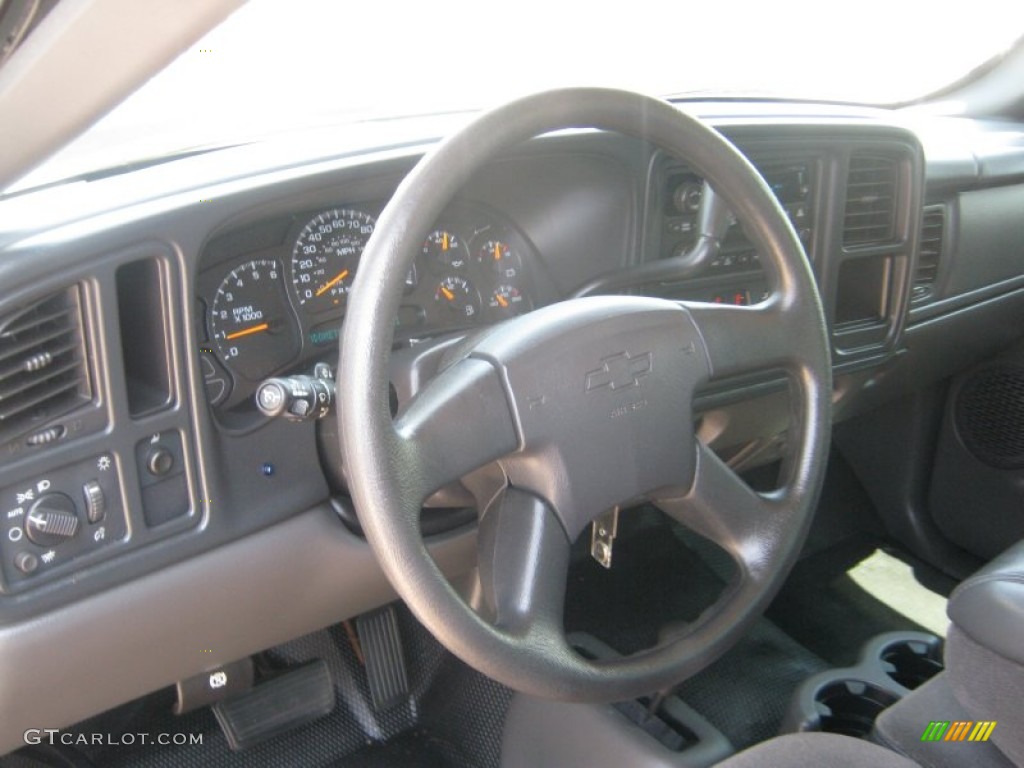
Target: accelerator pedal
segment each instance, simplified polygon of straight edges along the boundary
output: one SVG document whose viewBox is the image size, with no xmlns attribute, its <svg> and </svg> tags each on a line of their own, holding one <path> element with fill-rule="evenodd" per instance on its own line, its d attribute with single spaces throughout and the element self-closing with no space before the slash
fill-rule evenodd
<svg viewBox="0 0 1024 768">
<path fill-rule="evenodd" d="M 327 664 L 322 660 L 316 660 L 261 683 L 244 694 L 215 704 L 213 711 L 231 749 L 235 751 L 243 750 L 304 725 L 330 713 L 335 705 L 335 691 Z"/>
<path fill-rule="evenodd" d="M 390 605 L 361 616 L 356 620 L 356 628 L 365 663 L 373 706 L 377 712 L 385 711 L 407 700 L 409 696 L 409 685 L 396 610 Z"/>
</svg>

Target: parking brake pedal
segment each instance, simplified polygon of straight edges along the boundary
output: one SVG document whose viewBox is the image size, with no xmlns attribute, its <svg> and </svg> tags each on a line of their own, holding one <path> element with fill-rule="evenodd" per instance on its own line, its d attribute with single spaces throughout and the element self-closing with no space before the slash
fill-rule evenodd
<svg viewBox="0 0 1024 768">
<path fill-rule="evenodd" d="M 406 700 L 409 695 L 409 686 L 396 611 L 392 605 L 359 617 L 356 621 L 356 627 L 365 662 L 372 702 L 376 711 L 381 712 Z"/>
<path fill-rule="evenodd" d="M 329 714 L 335 706 L 335 692 L 326 661 L 316 660 L 261 683 L 244 694 L 215 704 L 213 711 L 231 749 L 236 751 L 243 750 Z"/>
</svg>

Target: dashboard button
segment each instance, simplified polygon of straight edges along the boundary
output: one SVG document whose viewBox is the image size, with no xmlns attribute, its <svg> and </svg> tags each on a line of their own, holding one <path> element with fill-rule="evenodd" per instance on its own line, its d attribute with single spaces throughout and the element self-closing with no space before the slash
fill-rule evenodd
<svg viewBox="0 0 1024 768">
<path fill-rule="evenodd" d="M 106 499 L 102 488 L 96 480 L 90 480 L 84 484 L 82 489 L 86 505 L 86 514 L 88 522 L 92 524 L 99 522 L 105 517 L 107 506 Z"/>
<path fill-rule="evenodd" d="M 296 399 L 289 405 L 288 412 L 298 417 L 303 417 L 310 411 L 310 405 L 308 401 L 304 399 Z"/>
<path fill-rule="evenodd" d="M 153 448 L 148 452 L 146 460 L 146 465 L 149 472 L 155 476 L 162 476 L 170 472 L 174 465 L 174 456 L 168 449 L 162 446 L 158 446 Z"/>
<path fill-rule="evenodd" d="M 39 561 L 35 554 L 28 552 L 20 552 L 15 557 L 14 563 L 16 568 L 21 572 L 26 575 L 33 573 L 38 567 Z"/>
</svg>

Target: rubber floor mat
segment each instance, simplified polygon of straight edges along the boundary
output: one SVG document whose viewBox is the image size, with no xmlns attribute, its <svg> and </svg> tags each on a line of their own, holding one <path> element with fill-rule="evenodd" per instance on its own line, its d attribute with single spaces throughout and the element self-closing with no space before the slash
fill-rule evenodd
<svg viewBox="0 0 1024 768">
<path fill-rule="evenodd" d="M 87 747 L 80 750 L 102 768 L 327 768 L 370 765 L 386 768 L 429 766 L 439 768 L 497 768 L 500 761 L 500 741 L 505 712 L 512 692 L 474 671 L 443 649 L 402 605 L 398 609 L 409 672 L 411 692 L 410 700 L 380 714 L 374 711 L 364 669 L 341 625 L 284 644 L 262 655 L 264 665 L 285 667 L 320 658 L 328 662 L 337 697 L 333 713 L 304 727 L 242 752 L 232 752 L 208 707 L 176 718 L 171 712 L 173 693 L 169 688 L 66 730 L 70 734 L 110 733 L 187 734 L 201 737 L 203 744 Z M 6 759 L 0 759 L 0 768 L 6 768 Z"/>
<path fill-rule="evenodd" d="M 656 643 L 663 625 L 690 623 L 719 597 L 731 568 L 728 558 L 652 509 L 641 507 L 622 514 L 612 569 L 604 569 L 588 557 L 585 541 L 575 543 L 565 624 L 574 630 L 590 632 L 622 653 L 631 653 Z M 760 619 L 740 642 L 719 660 L 678 687 L 680 697 L 712 723 L 739 749 L 776 735 L 794 688 L 807 677 L 827 668 L 827 664 L 767 620 Z"/>
</svg>

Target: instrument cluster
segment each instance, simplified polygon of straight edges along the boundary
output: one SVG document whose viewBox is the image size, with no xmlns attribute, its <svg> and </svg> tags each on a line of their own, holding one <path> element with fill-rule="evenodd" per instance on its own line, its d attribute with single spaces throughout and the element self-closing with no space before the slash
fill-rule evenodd
<svg viewBox="0 0 1024 768">
<path fill-rule="evenodd" d="M 212 404 L 227 408 L 247 400 L 263 378 L 312 361 L 333 357 L 343 317 L 366 245 L 375 228 L 377 206 L 343 206 L 294 216 L 282 243 L 238 254 L 199 275 L 197 288 L 202 306 L 201 359 L 208 398 Z M 405 279 L 404 297 L 396 321 L 396 340 L 439 335 L 497 322 L 533 309 L 529 284 L 531 267 L 537 259 L 525 237 L 511 224 L 492 211 L 461 205 L 443 216 L 425 238 Z"/>
</svg>

